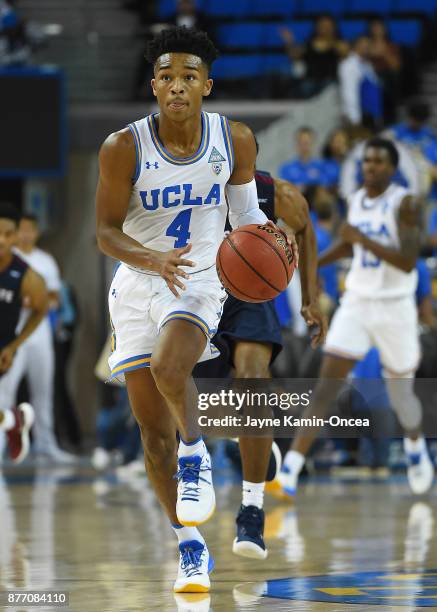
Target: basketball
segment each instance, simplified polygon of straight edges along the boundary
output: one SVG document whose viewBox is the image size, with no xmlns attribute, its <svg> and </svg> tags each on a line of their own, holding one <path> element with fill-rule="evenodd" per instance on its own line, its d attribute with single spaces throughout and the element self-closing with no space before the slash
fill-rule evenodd
<svg viewBox="0 0 437 612">
<path fill-rule="evenodd" d="M 217 254 L 216 264 L 218 276 L 226 290 L 236 298 L 247 302 L 258 303 L 274 299 L 287 287 L 293 275 L 295 264 L 292 251 L 283 233 L 267 225 L 250 224 L 239 228 L 231 232 L 222 242 Z"/>
</svg>

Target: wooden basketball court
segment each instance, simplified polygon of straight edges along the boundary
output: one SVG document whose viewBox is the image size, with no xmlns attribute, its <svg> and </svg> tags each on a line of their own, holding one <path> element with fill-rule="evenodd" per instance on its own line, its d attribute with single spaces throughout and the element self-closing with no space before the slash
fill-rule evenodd
<svg viewBox="0 0 437 612">
<path fill-rule="evenodd" d="M 281 610 L 330 612 L 411 611 L 423 608 L 437 610 L 437 554 L 436 531 L 437 489 L 425 499 L 413 499 L 402 475 L 383 482 L 346 482 L 328 479 L 311 480 L 302 486 L 295 506 L 281 505 L 268 497 L 266 508 L 266 540 L 270 553 L 266 561 L 251 561 L 234 556 L 230 550 L 234 534 L 234 518 L 240 502 L 240 488 L 235 479 L 222 474 L 215 478 L 218 503 L 216 515 L 202 530 L 216 561 L 216 569 L 212 575 L 212 589 L 209 595 L 173 595 L 172 586 L 177 570 L 175 538 L 144 477 L 120 483 L 114 473 L 99 478 L 92 469 L 68 470 L 19 468 L 5 471 L 0 479 L 0 590 L 65 591 L 69 593 L 69 607 L 29 607 L 3 608 L 20 610 L 131 611 L 170 611 Z"/>
</svg>

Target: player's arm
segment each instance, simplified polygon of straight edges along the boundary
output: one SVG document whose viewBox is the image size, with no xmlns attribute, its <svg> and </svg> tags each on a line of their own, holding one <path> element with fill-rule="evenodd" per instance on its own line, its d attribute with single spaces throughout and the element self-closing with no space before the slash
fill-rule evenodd
<svg viewBox="0 0 437 612">
<path fill-rule="evenodd" d="M 407 273 L 411 272 L 415 268 L 420 249 L 421 239 L 421 210 L 417 201 L 411 196 L 406 196 L 399 207 L 398 228 L 400 243 L 400 249 L 395 249 L 381 245 L 360 232 L 357 228 L 347 224 L 343 225 L 340 229 L 340 234 L 343 240 L 352 243 L 358 243 L 377 257 L 385 261 L 395 267 Z"/>
<path fill-rule="evenodd" d="M 61 279 L 58 265 L 54 257 L 47 253 L 47 259 L 45 279 L 48 292 L 49 300 L 49 309 L 55 309 L 59 308 L 60 302 Z"/>
<path fill-rule="evenodd" d="M 290 183 L 280 179 L 275 179 L 275 216 L 283 220 L 295 233 L 300 254 L 299 263 L 302 298 L 302 314 L 308 326 L 317 326 L 318 330 L 313 337 L 313 346 L 323 342 L 326 333 L 326 321 L 320 310 L 318 302 L 317 250 L 317 242 L 309 212 L 309 208 L 306 200 L 297 188 Z"/>
<path fill-rule="evenodd" d="M 96 196 L 96 230 L 98 245 L 102 252 L 129 265 L 150 271 L 156 271 L 163 277 L 173 294 L 179 296 L 176 288 L 185 289 L 183 284 L 178 277 L 188 278 L 188 275 L 178 266 L 195 266 L 194 262 L 181 258 L 191 250 L 191 245 L 166 252 L 161 252 L 146 248 L 140 243 L 123 232 L 123 224 L 127 214 L 132 188 L 132 177 L 134 173 L 136 161 L 133 137 L 129 129 L 125 129 L 109 136 L 102 146 L 99 155 L 99 177 Z"/>
<path fill-rule="evenodd" d="M 426 295 L 420 302 L 418 306 L 418 311 L 419 321 L 424 325 L 430 328 L 430 329 L 437 330 L 437 320 L 434 314 L 432 299 L 432 295 Z"/>
<path fill-rule="evenodd" d="M 19 335 L 9 344 L 0 351 L 0 371 L 3 372 L 9 369 L 12 363 L 15 353 L 20 345 L 33 333 L 46 315 L 49 307 L 49 299 L 48 294 L 44 280 L 32 269 L 28 268 L 23 278 L 21 290 L 22 300 L 26 302 L 26 307 L 30 308 L 30 315 L 24 327 Z"/>
<path fill-rule="evenodd" d="M 321 267 L 335 262 L 342 258 L 352 257 L 353 253 L 352 245 L 347 242 L 339 241 L 334 244 L 327 249 L 322 252 L 318 259 L 318 266 Z"/>
<path fill-rule="evenodd" d="M 230 122 L 231 132 L 235 158 L 233 171 L 226 188 L 226 195 L 229 207 L 229 220 L 232 228 L 250 224 L 266 224 L 269 220 L 259 207 L 257 191 L 254 175 L 257 154 L 255 140 L 252 131 L 244 123 Z"/>
</svg>

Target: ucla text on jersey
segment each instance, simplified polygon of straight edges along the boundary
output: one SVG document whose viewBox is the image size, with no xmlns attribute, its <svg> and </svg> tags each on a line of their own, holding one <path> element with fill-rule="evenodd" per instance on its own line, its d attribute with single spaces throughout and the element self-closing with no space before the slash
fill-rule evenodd
<svg viewBox="0 0 437 612">
<path fill-rule="evenodd" d="M 145 210 L 155 210 L 160 206 L 164 208 L 168 208 L 183 205 L 181 206 L 219 205 L 221 200 L 221 195 L 220 184 L 213 184 L 208 194 L 204 200 L 201 196 L 194 198 L 192 196 L 193 184 L 184 184 L 182 185 L 171 185 L 163 188 L 153 189 L 150 192 L 146 191 L 140 191 L 139 193 Z"/>
</svg>

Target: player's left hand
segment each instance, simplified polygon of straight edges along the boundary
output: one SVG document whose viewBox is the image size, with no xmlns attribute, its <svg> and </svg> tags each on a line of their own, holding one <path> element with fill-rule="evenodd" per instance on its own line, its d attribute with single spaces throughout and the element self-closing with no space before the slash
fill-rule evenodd
<svg viewBox="0 0 437 612">
<path fill-rule="evenodd" d="M 327 319 L 321 311 L 318 302 L 312 302 L 312 303 L 302 306 L 301 313 L 307 325 L 310 329 L 311 340 L 311 344 L 313 348 L 324 343 L 327 331 Z"/>
<path fill-rule="evenodd" d="M 287 226 L 281 227 L 281 228 L 276 225 L 270 220 L 269 220 L 264 224 L 271 227 L 276 231 L 283 235 L 285 237 L 288 244 L 292 251 L 293 255 L 293 260 L 297 269 L 299 260 L 299 251 L 297 243 L 294 232 Z"/>
<path fill-rule="evenodd" d="M 13 347 L 9 345 L 5 347 L 0 351 L 0 372 L 3 373 L 7 371 L 11 367 L 14 357 L 16 351 L 17 350 Z"/>
<path fill-rule="evenodd" d="M 346 222 L 344 222 L 339 229 L 339 236 L 342 241 L 348 243 L 353 244 L 362 241 L 363 235 L 358 228 Z"/>
</svg>

